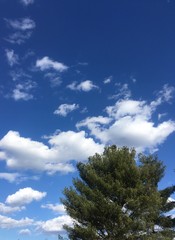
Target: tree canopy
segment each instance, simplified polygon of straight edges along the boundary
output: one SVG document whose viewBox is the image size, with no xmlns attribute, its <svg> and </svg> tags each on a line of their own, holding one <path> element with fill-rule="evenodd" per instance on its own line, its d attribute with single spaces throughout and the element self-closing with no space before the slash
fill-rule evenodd
<svg viewBox="0 0 175 240">
<path fill-rule="evenodd" d="M 68 233 L 69 238 L 73 240 L 97 240 L 101 239 L 118 240 L 126 240 L 163 239 L 172 240 L 175 235 L 174 228 L 175 220 L 167 213 L 175 207 L 175 202 L 168 199 L 175 190 L 175 186 L 171 186 L 161 190 L 158 189 L 158 184 L 164 175 L 165 167 L 162 162 L 158 160 L 157 156 L 140 154 L 135 162 L 136 153 L 134 149 L 130 149 L 126 147 L 118 148 L 115 146 L 106 147 L 102 155 L 96 154 L 88 159 L 88 163 L 78 163 L 77 168 L 79 172 L 79 178 L 73 179 L 73 186 L 64 189 L 64 197 L 62 201 L 66 208 L 67 212 L 74 221 L 73 227 L 64 226 Z"/>
</svg>

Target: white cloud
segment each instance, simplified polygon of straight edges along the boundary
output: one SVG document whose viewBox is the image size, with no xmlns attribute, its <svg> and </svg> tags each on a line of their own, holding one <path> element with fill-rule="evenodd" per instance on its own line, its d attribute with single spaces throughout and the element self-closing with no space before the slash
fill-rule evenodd
<svg viewBox="0 0 175 240">
<path fill-rule="evenodd" d="M 92 90 L 92 89 L 99 88 L 95 85 L 94 85 L 92 81 L 88 80 L 84 81 L 78 84 L 77 82 L 74 82 L 68 85 L 67 88 L 71 89 L 72 90 L 76 90 L 88 92 Z"/>
<path fill-rule="evenodd" d="M 0 213 L 5 214 L 10 214 L 14 212 L 18 212 L 25 209 L 25 208 L 23 205 L 22 207 L 16 206 L 14 207 L 6 205 L 2 203 L 0 203 Z"/>
<path fill-rule="evenodd" d="M 21 229 L 19 232 L 20 235 L 31 235 L 31 231 L 28 229 Z"/>
<path fill-rule="evenodd" d="M 112 80 L 112 76 L 109 77 L 104 79 L 103 83 L 105 84 L 109 84 Z"/>
<path fill-rule="evenodd" d="M 117 83 L 116 86 L 118 87 L 117 92 L 117 93 L 109 97 L 111 99 L 121 99 L 119 98 L 129 99 L 131 96 L 131 92 L 129 88 L 128 84 L 124 83 L 126 84 Z"/>
<path fill-rule="evenodd" d="M 18 173 L 0 173 L 0 179 L 3 179 L 9 181 L 11 183 L 16 182 L 14 181 L 18 181 L 19 180 L 16 180 L 20 178 L 20 174 Z"/>
<path fill-rule="evenodd" d="M 8 196 L 6 200 L 6 203 L 12 206 L 22 206 L 30 203 L 35 200 L 35 201 L 39 201 L 40 200 L 46 196 L 46 192 L 40 192 L 29 187 L 27 188 L 19 189 L 16 193 Z"/>
<path fill-rule="evenodd" d="M 37 67 L 42 71 L 46 70 L 53 69 L 59 72 L 62 72 L 67 70 L 68 68 L 67 66 L 62 63 L 55 61 L 54 61 L 48 57 L 46 56 L 41 59 L 38 59 L 36 62 L 36 67 Z"/>
<path fill-rule="evenodd" d="M 18 169 L 40 171 L 44 171 L 50 174 L 52 174 L 59 171 L 65 173 L 74 171 L 74 168 L 70 162 L 73 160 L 78 161 L 83 161 L 88 159 L 88 157 L 94 155 L 96 152 L 101 153 L 103 150 L 104 145 L 97 143 L 91 138 L 87 138 L 85 131 L 77 132 L 70 131 L 64 132 L 60 132 L 53 135 L 49 137 L 49 142 L 50 148 L 46 145 L 41 142 L 34 141 L 28 138 L 24 138 L 20 136 L 18 132 L 10 131 L 0 140 L 0 150 L 1 148 L 0 156 L 0 160 L 6 161 L 7 167 L 11 169 Z"/>
<path fill-rule="evenodd" d="M 66 210 L 63 204 L 47 204 L 43 205 L 40 207 L 52 210 L 54 213 L 61 214 L 65 214 L 66 212 Z"/>
<path fill-rule="evenodd" d="M 9 65 L 12 67 L 13 66 L 16 64 L 19 64 L 19 58 L 17 54 L 15 54 L 14 50 L 10 49 L 6 49 L 5 51 L 7 60 Z"/>
<path fill-rule="evenodd" d="M 22 18 L 20 19 L 11 20 L 9 19 L 5 19 L 6 23 L 7 21 L 8 26 L 15 30 L 24 31 L 26 31 L 34 29 L 36 26 L 35 22 L 32 19 L 28 18 Z"/>
<path fill-rule="evenodd" d="M 47 221 L 38 223 L 38 229 L 43 232 L 45 233 L 56 234 L 57 234 L 64 231 L 63 226 L 64 225 L 72 226 L 73 225 L 73 221 L 72 220 L 69 216 L 65 215 L 61 216 L 60 216 Z"/>
<path fill-rule="evenodd" d="M 79 105 L 74 103 L 75 104 L 61 104 L 58 108 L 58 109 L 54 111 L 54 114 L 59 115 L 65 117 L 71 112 L 79 108 Z"/>
<path fill-rule="evenodd" d="M 33 219 L 27 218 L 23 218 L 19 220 L 18 220 L 11 218 L 1 215 L 0 216 L 0 228 L 4 229 L 8 229 L 22 227 L 29 226 L 33 224 L 34 223 Z"/>
<path fill-rule="evenodd" d="M 17 44 L 19 45 L 23 43 L 28 39 L 31 37 L 32 33 L 32 31 L 24 32 L 17 31 L 17 32 L 11 34 L 6 38 L 5 39 L 6 41 L 13 44 Z"/>
<path fill-rule="evenodd" d="M 32 89 L 36 87 L 36 83 L 31 81 L 26 81 L 25 83 L 21 84 L 17 84 L 11 96 L 15 101 L 23 100 L 26 101 L 33 99 L 33 95 L 30 92 Z"/>
<path fill-rule="evenodd" d="M 34 3 L 34 0 L 20 0 L 20 1 L 23 5 L 27 6 Z"/>
<path fill-rule="evenodd" d="M 0 179 L 2 179 L 8 181 L 10 183 L 14 183 L 18 184 L 24 181 L 31 180 L 39 180 L 39 177 L 37 176 L 33 176 L 29 175 L 29 176 L 17 173 L 9 173 L 1 172 L 0 175 Z"/>
<path fill-rule="evenodd" d="M 55 73 L 54 73 L 48 72 L 50 73 L 46 73 L 44 76 L 44 77 L 49 79 L 51 86 L 52 87 L 57 87 L 61 85 L 62 81 L 60 76 L 59 76 Z"/>
</svg>

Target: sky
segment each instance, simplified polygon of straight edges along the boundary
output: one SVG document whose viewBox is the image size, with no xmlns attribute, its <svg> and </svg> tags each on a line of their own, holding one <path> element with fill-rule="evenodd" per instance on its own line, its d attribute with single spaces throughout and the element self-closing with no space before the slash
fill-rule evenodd
<svg viewBox="0 0 175 240">
<path fill-rule="evenodd" d="M 159 159 L 166 165 L 165 175 L 160 184 L 160 189 L 174 184 L 175 170 L 174 154 L 175 124 L 175 66 L 175 0 L 169 0 L 35 0 L 0 0 L 0 121 L 1 125 L 0 132 L 0 239 L 23 239 L 27 240 L 56 239 L 58 234 L 64 235 L 63 224 L 71 225 L 72 221 L 65 211 L 60 199 L 63 195 L 63 189 L 70 186 L 73 178 L 78 176 L 76 169 L 76 163 L 80 161 L 87 162 L 88 158 L 96 153 L 102 153 L 105 146 L 115 144 L 119 147 L 126 146 L 135 148 L 138 153 L 157 154 Z"/>
</svg>

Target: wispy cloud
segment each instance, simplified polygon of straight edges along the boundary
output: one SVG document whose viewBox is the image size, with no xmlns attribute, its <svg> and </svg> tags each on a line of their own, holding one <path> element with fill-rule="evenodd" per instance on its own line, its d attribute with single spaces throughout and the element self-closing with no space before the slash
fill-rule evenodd
<svg viewBox="0 0 175 240">
<path fill-rule="evenodd" d="M 5 19 L 5 20 L 9 27 L 10 27 L 15 30 L 18 30 L 22 31 L 31 30 L 35 28 L 36 26 L 35 22 L 32 19 L 28 18 L 22 18 L 20 19 L 13 19 L 15 20 L 9 19 Z"/>
<path fill-rule="evenodd" d="M 131 96 L 131 92 L 129 88 L 128 84 L 124 83 L 126 84 L 117 83 L 115 84 L 117 87 L 117 93 L 109 97 L 109 99 L 118 99 L 122 98 L 129 99 Z"/>
<path fill-rule="evenodd" d="M 32 33 L 33 30 L 36 26 L 35 22 L 32 19 L 28 18 L 22 18 L 20 19 L 13 19 L 15 20 L 9 19 L 5 19 L 6 22 L 8 27 L 13 31 L 9 36 L 5 38 L 5 40 L 13 44 L 17 44 L 19 45 L 23 43 L 28 39 L 31 37 Z"/>
<path fill-rule="evenodd" d="M 88 92 L 94 89 L 98 89 L 98 85 L 97 87 L 95 84 L 94 85 L 92 81 L 88 80 L 84 81 L 80 83 L 77 83 L 76 81 L 68 85 L 67 88 L 72 89 L 70 90 L 75 90 Z"/>
<path fill-rule="evenodd" d="M 8 63 L 11 67 L 15 65 L 15 64 L 19 64 L 19 58 L 17 54 L 16 55 L 13 49 L 6 49 L 5 52 Z"/>
<path fill-rule="evenodd" d="M 54 61 L 48 57 L 46 56 L 42 58 L 37 60 L 36 63 L 36 67 L 40 69 L 42 71 L 52 69 L 56 71 L 61 72 L 65 71 L 69 68 L 67 66 L 60 62 Z"/>
<path fill-rule="evenodd" d="M 31 37 L 32 33 L 31 31 L 27 32 L 19 32 L 19 31 L 11 34 L 6 38 L 5 39 L 6 41 L 13 44 L 17 44 L 19 45 L 23 43 Z"/>
<path fill-rule="evenodd" d="M 31 235 L 31 231 L 28 229 L 21 229 L 19 232 L 20 235 Z"/>
<path fill-rule="evenodd" d="M 34 98 L 32 94 L 29 92 L 36 87 L 36 83 L 31 81 L 26 81 L 25 83 L 21 83 L 16 85 L 15 88 L 12 93 L 11 97 L 16 101 L 22 100 L 26 101 L 30 100 Z"/>
<path fill-rule="evenodd" d="M 50 73 L 47 73 L 43 76 L 48 79 L 49 79 L 51 86 L 52 87 L 57 87 L 61 85 L 62 81 L 60 76 L 57 75 L 59 74 L 52 72 L 48 72 Z"/>
<path fill-rule="evenodd" d="M 34 3 L 34 0 L 20 0 L 20 1 L 23 5 L 27 6 Z"/>
<path fill-rule="evenodd" d="M 63 204 L 47 204 L 43 205 L 40 207 L 52 210 L 54 213 L 59 214 L 66 214 L 66 210 Z"/>
<path fill-rule="evenodd" d="M 110 77 L 104 79 L 103 83 L 105 84 L 109 84 L 112 80 L 112 76 L 108 76 Z"/>
<path fill-rule="evenodd" d="M 79 105 L 74 103 L 75 104 L 61 104 L 58 108 L 58 109 L 54 111 L 54 114 L 59 115 L 65 117 L 71 112 L 79 108 Z"/>
</svg>

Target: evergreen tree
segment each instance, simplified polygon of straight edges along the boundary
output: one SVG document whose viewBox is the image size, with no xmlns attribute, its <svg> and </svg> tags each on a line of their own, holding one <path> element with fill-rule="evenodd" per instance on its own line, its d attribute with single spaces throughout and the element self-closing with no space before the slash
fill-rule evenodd
<svg viewBox="0 0 175 240">
<path fill-rule="evenodd" d="M 65 188 L 64 193 L 65 197 L 62 201 L 66 208 L 68 214 L 74 219 L 74 223 L 73 227 L 64 226 L 71 240 L 97 240 L 101 239 L 116 240 L 142 240 L 146 239 L 150 240 L 154 239 L 157 240 L 161 239 L 168 240 L 172 240 L 175 235 L 174 229 L 175 221 L 167 213 L 175 207 L 175 203 L 167 200 L 175 190 L 175 186 L 168 187 L 163 190 L 158 190 L 158 184 L 163 177 L 165 168 L 162 162 L 158 160 L 156 156 L 146 156 L 140 153 L 138 162 L 134 161 L 136 153 L 134 149 L 128 149 L 127 147 L 119 148 L 115 146 L 105 148 L 103 155 L 96 154 L 92 157 L 90 157 L 88 163 L 78 163 L 77 166 L 80 177 L 73 180 L 73 187 Z"/>
</svg>

